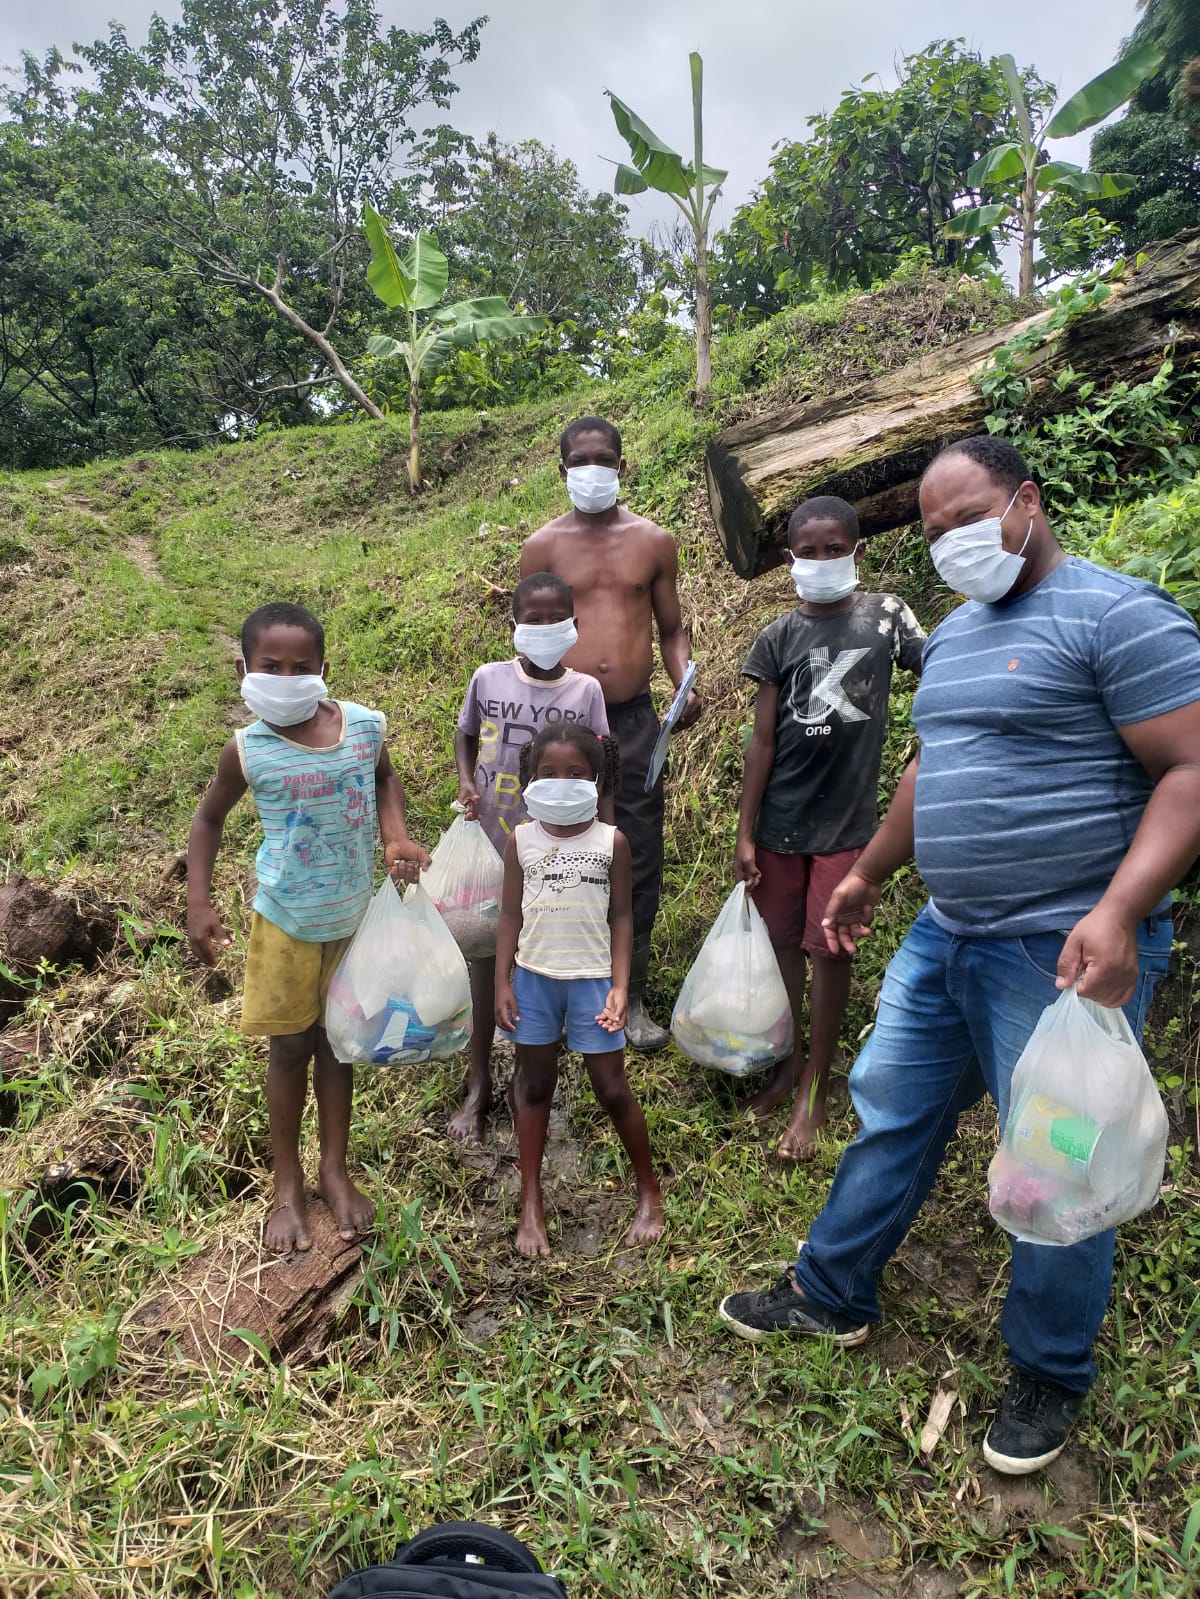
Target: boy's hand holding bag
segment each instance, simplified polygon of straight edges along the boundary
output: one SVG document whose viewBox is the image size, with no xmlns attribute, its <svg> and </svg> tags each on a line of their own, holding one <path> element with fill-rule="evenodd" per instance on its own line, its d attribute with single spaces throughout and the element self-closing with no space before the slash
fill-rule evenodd
<svg viewBox="0 0 1200 1599">
<path fill-rule="evenodd" d="M 731 892 L 683 983 L 672 1017 L 672 1032 L 677 1048 L 697 1063 L 740 1077 L 767 1068 L 790 1053 L 794 1039 L 791 1009 L 767 928 L 742 881 Z"/>
<path fill-rule="evenodd" d="M 1072 985 L 1044 1011 L 1013 1071 L 1007 1122 L 999 1148 L 989 1167 L 989 1206 L 992 1216 L 1019 1241 L 1053 1245 L 1071 1245 L 1131 1219 L 1155 1203 L 1162 1180 L 1168 1132 L 1167 1115 L 1143 1054 L 1122 1010 L 1100 1006 L 1079 996 Z"/>
<path fill-rule="evenodd" d="M 334 1056 L 344 1063 L 406 1064 L 446 1057 L 464 1048 L 470 1033 L 470 995 L 468 969 L 460 950 L 422 887 L 414 886 L 403 901 L 389 875 L 383 881 L 331 980 L 324 1023 Z"/>
</svg>

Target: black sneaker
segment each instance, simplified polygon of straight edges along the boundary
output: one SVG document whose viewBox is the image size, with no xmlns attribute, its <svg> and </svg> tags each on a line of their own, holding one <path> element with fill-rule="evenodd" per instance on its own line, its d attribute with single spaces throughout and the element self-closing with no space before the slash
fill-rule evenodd
<svg viewBox="0 0 1200 1599">
<path fill-rule="evenodd" d="M 866 1341 L 870 1330 L 868 1326 L 810 1300 L 795 1288 L 790 1270 L 769 1290 L 734 1294 L 724 1297 L 719 1306 L 719 1315 L 738 1335 L 751 1341 L 759 1341 L 778 1333 L 823 1337 L 844 1346 L 856 1346 Z"/>
<path fill-rule="evenodd" d="M 1008 1475 L 1022 1475 L 1045 1467 L 1061 1453 L 1085 1398 L 1085 1394 L 1065 1389 L 1014 1368 L 1011 1373 L 1009 1384 L 984 1440 L 983 1452 L 987 1464 L 998 1472 Z"/>
</svg>

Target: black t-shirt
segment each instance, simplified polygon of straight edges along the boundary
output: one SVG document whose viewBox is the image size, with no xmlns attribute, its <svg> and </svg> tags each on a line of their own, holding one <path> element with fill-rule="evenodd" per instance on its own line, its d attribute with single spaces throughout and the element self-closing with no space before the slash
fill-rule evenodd
<svg viewBox="0 0 1200 1599">
<path fill-rule="evenodd" d="M 887 701 L 894 664 L 919 673 L 925 635 L 908 606 L 895 595 L 858 592 L 847 610 L 811 616 L 798 606 L 766 627 L 752 645 L 742 675 L 779 688 L 775 759 L 755 824 L 754 839 L 766 849 L 780 854 L 831 854 L 865 845 L 878 823 L 877 790 L 886 723 Z"/>
</svg>

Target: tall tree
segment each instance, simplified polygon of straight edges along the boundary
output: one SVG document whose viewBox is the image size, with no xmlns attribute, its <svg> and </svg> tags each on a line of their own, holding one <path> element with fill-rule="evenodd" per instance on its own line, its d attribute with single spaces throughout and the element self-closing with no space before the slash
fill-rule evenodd
<svg viewBox="0 0 1200 1599">
<path fill-rule="evenodd" d="M 1156 46 L 1143 46 L 1129 53 L 1077 91 L 1039 123 L 1026 99 L 1026 90 L 1011 55 L 1001 57 L 1018 124 L 1018 136 L 997 145 L 982 156 L 969 175 L 971 181 L 993 197 L 984 204 L 959 212 L 945 225 L 948 238 L 970 239 L 1003 225 L 1011 226 L 1019 245 L 1019 294 L 1030 295 L 1039 269 L 1033 253 L 1042 231 L 1040 219 L 1044 207 L 1058 198 L 1087 202 L 1123 195 L 1136 187 L 1134 174 L 1106 171 L 1086 171 L 1074 163 L 1048 156 L 1046 141 L 1069 138 L 1102 122 L 1129 99 L 1141 83 L 1159 67 L 1162 57 Z"/>
<path fill-rule="evenodd" d="M 456 348 L 468 348 L 484 343 L 517 339 L 543 330 L 546 324 L 543 317 L 512 313 L 501 297 L 483 297 L 441 305 L 448 284 L 449 264 L 431 232 L 419 231 L 403 255 L 396 249 L 383 218 L 368 204 L 365 209 L 365 231 L 372 251 L 368 279 L 379 300 L 399 314 L 405 337 L 401 339 L 378 333 L 368 340 L 368 353 L 379 359 L 401 358 L 409 377 L 409 444 L 408 471 L 410 487 L 416 493 L 423 485 L 420 423 L 422 376 L 446 361 Z"/>
<path fill-rule="evenodd" d="M 709 228 L 713 207 L 728 172 L 705 165 L 703 154 L 703 64 L 698 52 L 689 55 L 693 117 L 693 157 L 686 162 L 654 133 L 629 106 L 607 90 L 617 128 L 630 150 L 633 166 L 618 164 L 615 185 L 617 194 L 636 194 L 651 189 L 669 196 L 682 214 L 692 234 L 694 249 L 692 266 L 695 307 L 696 359 L 696 396 L 703 400 L 711 386 L 712 303 L 708 267 Z"/>
<path fill-rule="evenodd" d="M 996 139 L 1016 136 L 1016 118 L 999 61 L 966 49 L 963 40 L 941 40 L 901 60 L 896 88 L 865 83 L 845 91 L 833 112 L 808 118 L 810 137 L 781 147 L 758 197 L 737 212 L 720 240 L 722 297 L 732 310 L 768 313 L 809 290 L 815 277 L 835 287 L 867 286 L 890 274 L 907 251 L 920 250 L 933 265 L 967 268 L 997 259 L 994 241 L 987 235 L 969 243 L 947 238 L 944 229 L 956 206 L 975 194 L 966 174 Z M 1049 88 L 1030 71 L 1025 84 L 1035 103 L 1047 100 Z"/>
<path fill-rule="evenodd" d="M 61 57 L 52 57 L 40 71 L 27 59 L 26 103 L 48 113 L 69 103 L 78 124 L 115 150 L 134 144 L 159 156 L 152 175 L 129 199 L 126 222 L 185 256 L 201 279 L 264 305 L 311 349 L 312 366 L 301 386 L 333 380 L 370 415 L 381 414 L 353 377 L 335 342 L 340 314 L 363 259 L 360 226 L 364 200 L 372 192 L 411 203 L 422 181 L 425 162 L 455 140 L 447 128 L 420 130 L 412 117 L 425 104 L 445 109 L 455 91 L 450 66 L 477 56 L 482 17 L 456 33 L 440 18 L 423 32 L 383 26 L 372 0 L 183 0 L 179 23 L 153 16 L 146 45 L 133 48 L 120 25 L 80 53 L 96 84 L 64 95 Z"/>
<path fill-rule="evenodd" d="M 585 351 L 597 334 L 619 325 L 636 303 L 639 276 L 637 247 L 625 229 L 626 208 L 609 194 L 589 193 L 580 182 L 576 165 L 535 140 L 506 145 L 491 134 L 467 173 L 464 197 L 436 228 L 449 261 L 451 290 L 460 295 L 496 295 L 556 322 L 573 322 L 572 347 Z"/>
</svg>

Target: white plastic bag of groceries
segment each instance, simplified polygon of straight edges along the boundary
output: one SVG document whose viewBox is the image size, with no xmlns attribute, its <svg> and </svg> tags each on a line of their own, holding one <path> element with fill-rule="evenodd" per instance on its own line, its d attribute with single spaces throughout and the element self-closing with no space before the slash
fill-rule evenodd
<svg viewBox="0 0 1200 1599">
<path fill-rule="evenodd" d="M 406 1064 L 446 1057 L 465 1047 L 470 1031 L 470 989 L 466 962 L 425 891 L 418 885 L 402 900 L 390 875 L 384 879 L 330 982 L 324 1025 L 335 1057 L 345 1063 Z"/>
<path fill-rule="evenodd" d="M 1000 1146 L 989 1167 L 989 1206 L 992 1216 L 1019 1241 L 1053 1245 L 1070 1245 L 1132 1219 L 1154 1203 L 1162 1181 L 1168 1132 L 1167 1114 L 1147 1063 L 1122 1010 L 1100 1006 L 1079 996 L 1072 986 L 1044 1011 L 1013 1071 L 1008 1118 Z"/>
<path fill-rule="evenodd" d="M 431 864 L 422 875 L 422 885 L 467 959 L 487 958 L 495 953 L 503 877 L 503 861 L 479 821 L 468 821 L 456 802 L 457 815 L 433 851 Z"/>
<path fill-rule="evenodd" d="M 761 1070 L 788 1055 L 793 1045 L 792 1017 L 787 995 L 764 921 L 739 881 L 728 898 L 685 979 L 675 1005 L 671 1023 L 674 1040 L 681 1051 L 697 1063 L 739 1077 Z"/>
</svg>

